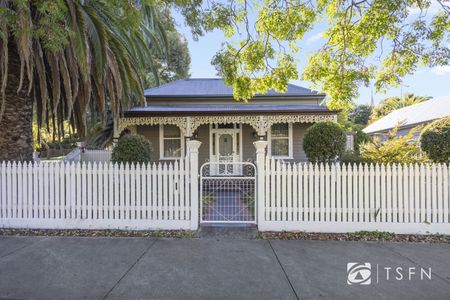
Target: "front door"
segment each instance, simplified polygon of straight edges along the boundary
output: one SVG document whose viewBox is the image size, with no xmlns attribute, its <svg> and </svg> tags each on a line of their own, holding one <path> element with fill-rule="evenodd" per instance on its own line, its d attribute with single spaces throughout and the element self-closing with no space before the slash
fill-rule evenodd
<svg viewBox="0 0 450 300">
<path fill-rule="evenodd" d="M 219 163 L 221 164 L 214 165 L 212 169 L 212 173 L 217 175 L 230 174 L 239 174 L 240 168 L 232 164 L 241 161 L 240 148 L 240 126 L 236 124 L 215 125 L 211 125 L 211 146 L 210 161 Z"/>
</svg>

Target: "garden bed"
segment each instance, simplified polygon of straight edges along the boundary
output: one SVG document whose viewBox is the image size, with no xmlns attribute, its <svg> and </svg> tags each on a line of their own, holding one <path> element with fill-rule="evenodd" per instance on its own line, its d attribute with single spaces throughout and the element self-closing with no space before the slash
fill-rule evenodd
<svg viewBox="0 0 450 300">
<path fill-rule="evenodd" d="M 65 230 L 36 229 L 0 229 L 0 236 L 60 236 L 83 237 L 149 237 L 172 238 L 191 238 L 196 237 L 196 232 L 187 230 L 164 230 L 148 231 L 144 230 L 140 231 L 136 230 Z"/>
<path fill-rule="evenodd" d="M 390 242 L 407 242 L 430 243 L 450 243 L 450 235 L 442 235 L 438 234 L 426 235 L 404 234 L 396 234 L 388 232 L 376 231 L 362 231 L 350 233 L 319 233 L 297 232 L 284 232 L 258 232 L 256 237 L 257 239 L 272 240 L 276 239 L 283 240 L 309 240 L 332 241 L 367 241 Z M 144 230 L 140 231 L 136 230 L 60 230 L 38 229 L 0 229 L 0 236 L 61 236 L 84 237 L 148 237 L 171 238 L 198 238 L 197 232 L 188 230 Z"/>
<path fill-rule="evenodd" d="M 299 240 L 347 241 L 368 241 L 391 242 L 408 242 L 431 243 L 450 243 L 450 235 L 444 235 L 436 234 L 428 235 L 406 234 L 396 234 L 388 232 L 378 231 L 362 231 L 350 233 L 320 233 L 298 232 L 288 232 L 285 231 L 281 232 L 258 232 L 258 238 L 263 239 Z"/>
</svg>

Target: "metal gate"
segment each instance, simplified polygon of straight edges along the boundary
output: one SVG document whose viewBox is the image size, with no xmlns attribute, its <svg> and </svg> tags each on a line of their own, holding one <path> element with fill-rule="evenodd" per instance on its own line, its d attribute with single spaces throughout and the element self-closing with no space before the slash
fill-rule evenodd
<svg viewBox="0 0 450 300">
<path fill-rule="evenodd" d="M 200 169 L 200 175 L 201 223 L 256 223 L 256 208 L 255 204 L 256 192 L 256 166 L 248 162 L 241 162 L 237 163 L 231 162 L 206 162 Z"/>
</svg>

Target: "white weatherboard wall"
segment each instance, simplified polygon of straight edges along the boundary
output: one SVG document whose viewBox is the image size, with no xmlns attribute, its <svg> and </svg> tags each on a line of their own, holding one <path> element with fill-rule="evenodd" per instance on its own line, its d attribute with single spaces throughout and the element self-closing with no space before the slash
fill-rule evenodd
<svg viewBox="0 0 450 300">
<path fill-rule="evenodd" d="M 379 230 L 400 233 L 443 233 L 450 234 L 449 212 L 450 178 L 450 167 L 444 164 L 400 165 L 374 165 L 362 164 L 356 165 L 296 164 L 284 163 L 277 160 L 267 158 L 258 164 L 259 171 L 260 177 L 258 183 L 265 186 L 259 189 L 258 202 L 259 215 L 258 224 L 259 230 L 268 231 L 296 230 L 314 232 L 349 232 L 363 230 Z"/>
<path fill-rule="evenodd" d="M 140 165 L 127 165 L 108 163 L 70 163 L 54 164 L 0 163 L 0 227 L 17 228 L 87 229 L 196 229 L 197 225 L 191 222 L 192 215 L 198 212 L 197 207 L 192 211 L 192 202 L 190 180 L 190 159 L 172 163 Z M 198 170 L 192 170 L 196 174 Z"/>
</svg>

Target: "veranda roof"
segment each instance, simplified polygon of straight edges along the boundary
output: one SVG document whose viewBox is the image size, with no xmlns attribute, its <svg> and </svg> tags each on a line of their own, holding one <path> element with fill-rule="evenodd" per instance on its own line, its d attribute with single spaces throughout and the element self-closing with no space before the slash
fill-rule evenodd
<svg viewBox="0 0 450 300">
<path fill-rule="evenodd" d="M 125 116 L 129 117 L 134 116 L 167 115 L 180 115 L 184 116 L 193 115 L 213 115 L 236 114 L 243 114 L 247 115 L 256 114 L 289 113 L 303 113 L 337 114 L 337 111 L 332 111 L 323 106 L 310 104 L 271 104 L 247 103 L 239 102 L 233 105 L 221 105 L 201 104 L 172 105 L 151 105 L 143 107 L 138 107 L 132 108 L 125 112 Z"/>
</svg>

